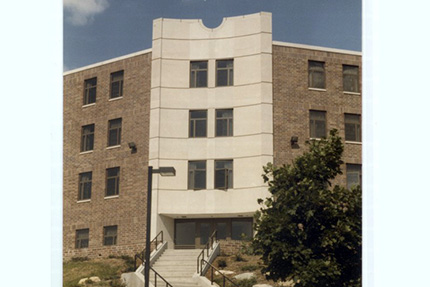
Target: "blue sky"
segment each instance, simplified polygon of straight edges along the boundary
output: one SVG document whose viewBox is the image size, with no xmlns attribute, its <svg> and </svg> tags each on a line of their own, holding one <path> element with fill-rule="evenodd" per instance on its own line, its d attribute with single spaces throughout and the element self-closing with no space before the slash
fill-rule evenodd
<svg viewBox="0 0 430 287">
<path fill-rule="evenodd" d="M 64 70 L 72 69 L 145 49 L 151 48 L 152 34 L 152 21 L 157 18 L 202 19 L 207 27 L 217 27 L 221 22 L 223 17 L 228 17 L 249 14 L 264 11 L 272 13 L 273 28 L 273 40 L 352 50 L 361 51 L 361 0 L 220 0 L 85 0 L 64 0 Z"/>
</svg>

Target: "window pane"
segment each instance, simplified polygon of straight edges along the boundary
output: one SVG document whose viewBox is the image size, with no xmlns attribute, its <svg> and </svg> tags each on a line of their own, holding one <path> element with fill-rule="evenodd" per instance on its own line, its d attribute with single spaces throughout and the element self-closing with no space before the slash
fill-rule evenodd
<svg viewBox="0 0 430 287">
<path fill-rule="evenodd" d="M 122 97 L 123 80 L 124 72 L 125 71 L 120 71 L 111 74 L 111 89 L 110 98 L 113 98 Z"/>
<path fill-rule="evenodd" d="M 207 111 L 205 110 L 198 110 L 194 111 L 190 111 L 189 114 L 190 119 L 189 124 L 189 137 L 206 137 L 207 133 Z"/>
<path fill-rule="evenodd" d="M 188 165 L 188 189 L 205 189 L 206 187 L 206 161 L 190 161 Z"/>
<path fill-rule="evenodd" d="M 89 242 L 89 229 L 82 229 L 80 230 L 76 230 L 76 237 L 75 248 L 88 248 Z"/>
<path fill-rule="evenodd" d="M 227 224 L 223 222 L 218 222 L 217 224 L 216 222 L 217 238 L 218 239 L 226 239 L 227 229 Z"/>
<path fill-rule="evenodd" d="M 93 78 L 91 79 L 85 80 L 84 85 L 84 105 L 95 103 L 96 99 L 96 92 L 97 78 Z"/>
<path fill-rule="evenodd" d="M 206 87 L 207 85 L 207 72 L 205 71 L 199 71 L 197 74 L 197 81 L 196 79 L 197 83 L 196 82 L 197 86 L 198 87 Z"/>
<path fill-rule="evenodd" d="M 325 116 L 326 118 L 326 113 L 323 111 L 310 111 L 309 115 L 310 117 L 310 137 L 313 138 L 322 138 L 326 137 L 326 121 Z"/>
<path fill-rule="evenodd" d="M 116 168 L 111 168 L 106 170 L 106 196 L 118 195 L 119 193 L 119 181 L 120 171 L 118 167 Z"/>
<path fill-rule="evenodd" d="M 345 140 L 350 141 L 354 141 L 361 142 L 361 115 L 345 114 Z"/>
<path fill-rule="evenodd" d="M 360 185 L 361 185 L 362 176 L 361 171 L 361 165 L 359 164 L 348 164 L 346 165 L 347 171 L 347 188 L 350 189 L 355 186 Z"/>
<path fill-rule="evenodd" d="M 242 221 L 232 220 L 232 239 L 235 240 L 242 240 L 243 236 L 245 236 L 245 239 L 251 239 L 252 237 L 252 221 Z"/>
<path fill-rule="evenodd" d="M 216 63 L 217 68 L 216 75 L 216 86 L 232 86 L 233 84 L 233 60 L 217 60 Z"/>
<path fill-rule="evenodd" d="M 232 188 L 233 188 L 233 160 L 216 160 L 215 163 L 215 188 L 223 189 Z"/>
<path fill-rule="evenodd" d="M 233 134 L 233 110 L 231 109 L 227 109 L 225 110 L 216 110 L 216 136 L 232 136 Z"/>
<path fill-rule="evenodd" d="M 210 235 L 210 223 L 200 223 L 200 244 L 202 245 L 207 243 Z"/>
<path fill-rule="evenodd" d="M 116 245 L 117 241 L 117 226 L 106 226 L 108 227 L 104 227 L 104 245 Z"/>
<path fill-rule="evenodd" d="M 218 70 L 217 73 L 217 86 L 227 86 L 228 80 L 228 71 L 226 70 Z"/>
<path fill-rule="evenodd" d="M 358 73 L 358 66 L 355 66 L 343 65 L 343 87 L 344 91 L 355 92 L 359 92 L 358 84 L 359 80 Z"/>
<path fill-rule="evenodd" d="M 205 189 L 206 187 L 206 171 L 202 171 L 196 170 L 195 173 L 195 179 L 194 188 L 197 189 Z"/>
<path fill-rule="evenodd" d="M 82 127 L 81 146 L 81 151 L 86 151 L 93 150 L 94 142 L 94 124 L 85 126 Z"/>
<path fill-rule="evenodd" d="M 197 61 L 195 62 L 190 62 L 190 87 L 207 87 L 207 61 Z"/>
<path fill-rule="evenodd" d="M 325 87 L 325 77 L 324 64 L 323 62 L 309 61 L 309 87 L 315 88 L 319 88 L 324 89 Z"/>
<path fill-rule="evenodd" d="M 228 171 L 225 169 L 220 169 L 215 171 L 215 188 L 227 189 L 227 179 L 226 175 Z"/>
<path fill-rule="evenodd" d="M 198 137 L 206 137 L 206 129 L 207 123 L 206 125 L 206 120 L 197 120 L 196 123 L 196 132 L 195 136 Z"/>
<path fill-rule="evenodd" d="M 176 222 L 176 231 L 175 236 L 176 234 L 175 240 L 175 244 L 178 245 L 185 245 L 194 246 L 195 244 L 195 222 Z"/>
</svg>

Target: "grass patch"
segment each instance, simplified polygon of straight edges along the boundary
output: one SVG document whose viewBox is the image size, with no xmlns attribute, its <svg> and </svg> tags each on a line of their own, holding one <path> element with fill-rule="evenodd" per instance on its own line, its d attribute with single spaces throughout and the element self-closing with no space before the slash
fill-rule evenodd
<svg viewBox="0 0 430 287">
<path fill-rule="evenodd" d="M 122 273 L 127 272 L 130 267 L 126 260 L 119 258 L 107 258 L 109 259 L 79 260 L 73 260 L 63 263 L 63 287 L 77 287 L 80 279 L 88 277 L 96 276 L 100 278 L 102 282 L 91 284 L 91 286 L 110 286 L 117 287 L 121 286 L 121 282 L 120 277 Z"/>
<path fill-rule="evenodd" d="M 244 265 L 243 267 L 242 265 L 240 269 L 243 271 L 254 271 L 260 268 L 258 265 Z"/>
</svg>

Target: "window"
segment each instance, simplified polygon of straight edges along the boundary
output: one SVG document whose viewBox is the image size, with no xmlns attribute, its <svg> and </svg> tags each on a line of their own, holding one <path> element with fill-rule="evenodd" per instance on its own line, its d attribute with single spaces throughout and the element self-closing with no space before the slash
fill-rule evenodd
<svg viewBox="0 0 430 287">
<path fill-rule="evenodd" d="M 96 93 L 97 81 L 97 77 L 85 80 L 84 85 L 84 94 L 83 105 L 86 105 L 91 104 L 96 102 Z"/>
<path fill-rule="evenodd" d="M 352 92 L 359 93 L 359 73 L 358 66 L 344 65 L 343 66 L 343 90 L 348 92 Z"/>
<path fill-rule="evenodd" d="M 361 166 L 360 164 L 346 164 L 347 182 L 347 188 L 350 189 L 355 186 L 360 185 L 361 185 L 362 181 L 362 177 Z"/>
<path fill-rule="evenodd" d="M 117 227 L 116 225 L 114 226 L 105 226 L 103 229 L 103 245 L 116 245 L 117 243 Z"/>
<path fill-rule="evenodd" d="M 79 229 L 81 230 L 76 230 L 76 235 L 75 248 L 88 248 L 89 244 L 89 229 Z"/>
<path fill-rule="evenodd" d="M 120 170 L 120 168 L 118 167 L 113 167 L 115 168 L 110 168 L 106 170 L 106 195 L 104 196 L 111 196 L 118 195 L 119 193 Z"/>
<path fill-rule="evenodd" d="M 196 190 L 201 189 L 206 189 L 206 161 L 189 161 L 188 166 L 188 189 L 192 189 Z"/>
<path fill-rule="evenodd" d="M 120 145 L 121 141 L 121 131 L 122 119 L 120 118 L 118 119 L 110 120 L 108 123 L 108 146 L 113 146 Z"/>
<path fill-rule="evenodd" d="M 93 150 L 94 142 L 94 132 L 95 126 L 94 124 L 90 124 L 82 127 L 81 146 L 81 152 Z"/>
<path fill-rule="evenodd" d="M 326 112 L 324 111 L 312 111 L 311 109 L 310 114 L 310 138 L 325 138 L 326 136 Z"/>
<path fill-rule="evenodd" d="M 206 61 L 192 61 L 194 62 L 190 62 L 190 86 L 191 88 L 200 87 L 207 87 L 207 80 L 208 62 Z"/>
<path fill-rule="evenodd" d="M 217 60 L 216 63 L 216 86 L 232 86 L 233 84 L 233 60 Z"/>
<path fill-rule="evenodd" d="M 189 112 L 189 137 L 206 137 L 207 135 L 207 111 L 205 110 L 194 110 Z"/>
<path fill-rule="evenodd" d="M 238 220 L 233 219 L 232 222 L 232 230 L 231 239 L 234 240 L 240 240 L 245 239 L 249 240 L 252 239 L 253 235 L 252 230 L 252 219 L 243 220 L 237 219 Z"/>
<path fill-rule="evenodd" d="M 348 141 L 361 142 L 361 117 L 360 115 L 350 114 L 345 114 L 345 140 Z"/>
<path fill-rule="evenodd" d="M 309 86 L 310 88 L 314 88 L 325 89 L 325 75 L 324 62 L 310 61 L 309 62 L 308 70 L 309 74 Z"/>
<path fill-rule="evenodd" d="M 111 88 L 110 97 L 111 99 L 116 98 L 122 97 L 123 95 L 123 85 L 124 71 L 117 71 L 119 72 L 112 73 L 111 76 Z"/>
<path fill-rule="evenodd" d="M 92 180 L 92 172 L 87 172 L 83 173 L 80 173 L 79 176 L 79 189 L 78 200 L 84 200 L 89 199 L 91 198 Z"/>
<path fill-rule="evenodd" d="M 231 109 L 228 109 L 224 110 L 216 110 L 216 135 L 217 137 L 222 136 L 233 136 L 233 110 Z"/>
<path fill-rule="evenodd" d="M 215 188 L 218 189 L 223 189 L 225 190 L 229 188 L 233 188 L 233 160 L 215 160 Z"/>
</svg>

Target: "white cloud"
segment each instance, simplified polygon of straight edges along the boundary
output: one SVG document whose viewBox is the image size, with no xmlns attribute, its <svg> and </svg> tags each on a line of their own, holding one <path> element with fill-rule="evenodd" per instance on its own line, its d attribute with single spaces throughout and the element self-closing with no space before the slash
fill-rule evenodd
<svg viewBox="0 0 430 287">
<path fill-rule="evenodd" d="M 64 7 L 67 12 L 66 20 L 72 24 L 72 25 L 81 26 L 85 25 L 89 23 L 94 19 L 94 15 L 101 13 L 106 10 L 109 6 L 108 0 L 63 0 Z"/>
</svg>

